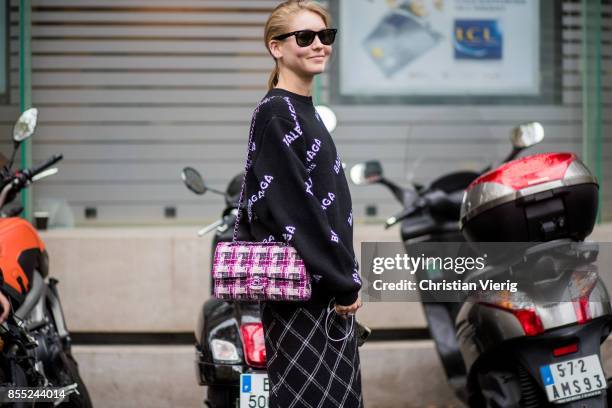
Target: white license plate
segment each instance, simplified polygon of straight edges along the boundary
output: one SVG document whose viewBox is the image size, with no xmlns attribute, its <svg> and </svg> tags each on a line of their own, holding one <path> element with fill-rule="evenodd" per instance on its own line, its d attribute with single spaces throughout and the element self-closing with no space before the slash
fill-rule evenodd
<svg viewBox="0 0 612 408">
<path fill-rule="evenodd" d="M 600 361 L 597 355 L 591 355 L 553 364 L 541 366 L 540 372 L 546 391 L 549 402 L 562 403 L 601 394 L 601 390 L 606 389 L 606 380 L 604 376 Z"/>
<path fill-rule="evenodd" d="M 261 373 L 250 373 L 248 374 L 241 374 L 240 379 L 240 408 L 268 408 L 269 390 L 269 382 L 267 374 Z"/>
</svg>

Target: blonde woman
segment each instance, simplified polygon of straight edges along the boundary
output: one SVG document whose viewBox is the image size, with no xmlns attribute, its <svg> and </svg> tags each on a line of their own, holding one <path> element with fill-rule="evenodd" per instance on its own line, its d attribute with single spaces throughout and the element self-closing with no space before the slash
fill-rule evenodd
<svg viewBox="0 0 612 408">
<path fill-rule="evenodd" d="M 258 106 L 253 117 L 253 142 L 250 147 L 252 161 L 246 176 L 247 211 L 252 235 L 259 241 L 282 241 L 294 246 L 303 259 L 312 279 L 312 296 L 307 302 L 260 302 L 264 330 L 268 374 L 271 387 L 269 404 L 271 408 L 333 407 L 362 408 L 360 362 L 354 327 L 354 315 L 361 304 L 359 293 L 361 282 L 353 247 L 353 219 L 351 199 L 347 181 L 334 142 L 314 108 L 311 95 L 314 76 L 323 72 L 331 54 L 336 30 L 330 27 L 330 17 L 325 9 L 311 1 L 285 1 L 273 10 L 265 26 L 265 44 L 276 65 L 270 77 L 269 90 Z"/>
</svg>

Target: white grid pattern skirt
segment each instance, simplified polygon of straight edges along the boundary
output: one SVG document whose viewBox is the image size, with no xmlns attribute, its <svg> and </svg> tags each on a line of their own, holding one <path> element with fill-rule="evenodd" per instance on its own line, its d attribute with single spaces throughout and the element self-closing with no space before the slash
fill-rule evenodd
<svg viewBox="0 0 612 408">
<path fill-rule="evenodd" d="M 325 330 L 326 306 L 318 306 L 297 302 L 260 302 L 261 313 L 264 331 L 268 374 L 271 388 L 269 403 L 269 408 L 364 408 L 361 386 L 360 359 L 356 341 L 355 330 L 343 341 L 333 341 L 328 339 Z M 336 339 L 344 337 L 350 326 L 350 319 L 345 320 L 333 312 L 329 320 L 330 327 L 329 332 L 330 337 Z"/>
</svg>

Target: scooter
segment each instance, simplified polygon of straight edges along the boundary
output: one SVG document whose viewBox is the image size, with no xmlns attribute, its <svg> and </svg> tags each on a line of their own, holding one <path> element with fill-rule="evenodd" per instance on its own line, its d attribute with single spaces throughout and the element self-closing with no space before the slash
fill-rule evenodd
<svg viewBox="0 0 612 408">
<path fill-rule="evenodd" d="M 217 300 L 213 295 L 213 283 L 211 274 L 210 283 L 210 298 L 206 300 L 200 311 L 195 332 L 196 340 L 196 369 L 198 384 L 207 386 L 207 393 L 204 404 L 211 408 L 239 407 L 241 395 L 248 400 L 249 406 L 267 406 L 268 391 L 265 383 L 256 385 L 257 380 L 267 381 L 264 337 L 258 302 Z M 201 237 L 215 230 L 212 242 L 212 254 L 218 242 L 231 241 L 238 208 L 238 203 L 243 173 L 237 175 L 230 182 L 225 192 L 208 187 L 197 170 L 186 166 L 180 175 L 187 187 L 196 194 L 201 195 L 208 191 L 224 197 L 226 206 L 219 220 L 202 229 L 197 233 Z M 241 221 L 237 239 L 242 241 L 253 241 L 247 222 Z M 250 385 L 248 394 L 241 393 L 241 378 L 244 374 L 249 374 L 248 378 L 253 380 Z"/>
<path fill-rule="evenodd" d="M 387 219 L 384 224 L 385 230 L 400 223 L 400 236 L 407 250 L 415 243 L 424 242 L 460 242 L 466 241 L 459 227 L 460 212 L 465 189 L 478 177 L 493 167 L 489 166 L 479 171 L 457 171 L 439 177 L 426 186 L 413 181 L 409 187 L 403 187 L 386 178 L 383 173 L 382 165 L 377 159 L 353 165 L 350 171 L 350 180 L 357 185 L 380 184 L 388 188 L 396 200 L 402 204 L 403 208 L 399 213 Z M 465 295 L 458 293 L 456 302 L 421 302 L 430 335 L 434 342 L 448 380 L 462 401 L 466 399 L 464 383 L 466 374 L 465 365 L 457 342 L 454 323 L 462 303 L 465 299 Z M 507 162 L 514 159 L 524 150 L 541 142 L 544 136 L 543 128 L 538 122 L 521 124 L 513 129 L 510 136 L 512 149 L 502 162 Z M 440 280 L 452 278 L 447 275 L 441 275 Z"/>
<path fill-rule="evenodd" d="M 602 283 L 595 278 L 584 288 L 586 295 L 579 299 L 563 298 L 544 304 L 536 302 L 533 293 L 522 291 L 515 297 L 532 301 L 527 305 L 507 298 L 482 300 L 465 294 L 455 303 L 423 303 L 430 331 L 450 383 L 460 400 L 472 407 L 536 407 L 560 404 L 564 406 L 606 406 L 605 395 L 606 383 L 599 360 L 599 345 L 610 333 L 610 304 L 608 295 Z M 466 277 L 466 281 L 475 280 L 492 273 L 515 273 L 534 270 L 532 266 L 556 252 L 554 258 L 567 260 L 559 264 L 560 272 L 548 285 L 566 287 L 581 265 L 588 265 L 596 258 L 597 250 L 577 243 L 592 231 L 596 208 L 593 192 L 594 180 L 586 168 L 574 156 L 536 155 L 510 162 L 492 172 L 470 173 L 458 172 L 440 178 L 427 187 L 416 185 L 406 190 L 384 178 L 380 163 L 375 161 L 360 164 L 352 168 L 351 177 L 356 184 L 380 183 L 387 186 L 404 207 L 401 213 L 387 220 L 386 227 L 402 222 L 401 234 L 407 249 L 416 242 L 451 242 L 464 241 L 463 234 L 473 241 L 551 241 L 544 244 L 532 245 L 513 264 Z M 534 166 L 547 168 L 561 156 L 570 161 L 561 177 L 550 181 L 552 186 L 531 177 L 529 189 L 518 193 L 498 187 L 509 173 L 515 179 Z M 544 130 L 537 124 L 527 124 L 514 129 L 512 137 L 514 150 L 503 162 L 514 159 L 520 151 L 542 140 Z M 560 205 L 558 193 L 571 194 L 560 186 L 580 184 L 581 207 L 566 209 L 563 216 L 548 209 Z M 520 221 L 521 212 L 511 213 L 496 212 L 492 220 L 490 211 L 500 200 L 510 208 L 519 208 L 535 219 L 525 223 Z M 534 223 L 530 230 L 499 236 L 500 220 L 509 220 L 509 231 L 515 226 Z M 566 232 L 564 221 L 570 214 L 580 214 L 578 223 L 572 219 L 573 225 L 586 225 L 579 234 Z M 570 373 L 575 363 L 591 373 L 584 384 L 584 378 L 572 378 Z M 590 259 L 577 266 L 571 263 L 587 255 Z M 507 173 L 498 177 L 496 184 L 490 180 L 500 170 Z M 532 204 L 541 207 L 537 217 L 533 213 Z M 485 216 L 479 220 L 474 214 L 477 208 Z M 524 201 L 520 205 L 515 202 L 518 197 Z"/>
<path fill-rule="evenodd" d="M 609 398 L 608 385 L 601 363 L 601 343 L 609 336 L 612 325 L 612 309 L 608 292 L 597 269 L 605 270 L 607 265 L 598 263 L 600 249 L 598 244 L 583 241 L 592 231 L 596 220 L 599 185 L 587 167 L 572 153 L 546 153 L 524 157 L 505 164 L 477 178 L 466 190 L 461 208 L 460 227 L 473 248 L 486 245 L 478 243 L 501 241 L 505 247 L 490 266 L 466 276 L 467 282 L 490 278 L 507 279 L 522 283 L 515 292 L 470 293 L 463 303 L 455 321 L 456 333 L 467 373 L 465 386 L 469 406 L 504 407 L 607 407 Z"/>
<path fill-rule="evenodd" d="M 50 277 L 48 256 L 44 243 L 30 223 L 18 217 L 22 210 L 20 206 L 8 207 L 20 191 L 32 183 L 57 172 L 52 166 L 62 159 L 62 155 L 55 155 L 43 163 L 32 168 L 12 171 L 13 162 L 21 142 L 33 134 L 37 119 L 37 110 L 33 108 L 24 112 L 15 124 L 13 136 L 14 147 L 11 159 L 3 167 L 0 173 L 0 255 L 1 284 L 2 292 L 9 298 L 12 308 L 7 320 L 0 325 L 0 402 L 11 402 L 14 407 L 32 406 L 32 401 L 46 401 L 54 406 L 71 407 L 92 407 L 87 389 L 80 376 L 77 363 L 71 352 L 71 338 L 64 318 L 58 290 L 58 280 Z M 39 387 L 38 391 L 30 393 L 24 391 L 24 387 Z"/>
</svg>

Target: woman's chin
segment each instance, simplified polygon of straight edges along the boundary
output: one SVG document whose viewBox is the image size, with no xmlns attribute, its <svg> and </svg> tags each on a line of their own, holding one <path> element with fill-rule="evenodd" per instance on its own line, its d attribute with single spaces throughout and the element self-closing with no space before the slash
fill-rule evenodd
<svg viewBox="0 0 612 408">
<path fill-rule="evenodd" d="M 325 71 L 326 64 L 324 63 L 320 64 L 311 64 L 308 68 L 307 66 L 306 72 L 311 75 L 316 75 L 321 73 Z"/>
</svg>

